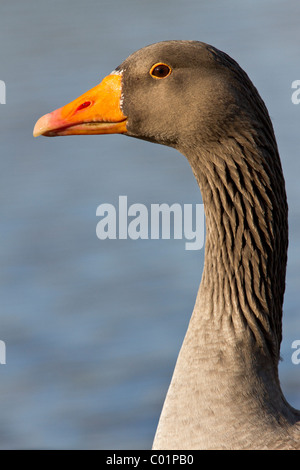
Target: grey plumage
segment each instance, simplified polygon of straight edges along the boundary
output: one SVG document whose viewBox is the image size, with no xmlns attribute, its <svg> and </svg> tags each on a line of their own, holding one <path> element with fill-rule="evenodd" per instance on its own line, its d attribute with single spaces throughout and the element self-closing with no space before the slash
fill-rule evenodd
<svg viewBox="0 0 300 470">
<path fill-rule="evenodd" d="M 285 285 L 288 239 L 288 211 L 283 173 L 273 128 L 267 109 L 248 76 L 230 56 L 213 47 L 197 41 L 167 41 L 148 46 L 134 53 L 99 85 L 64 107 L 44 116 L 35 124 L 34 135 L 59 135 L 119 133 L 173 147 L 186 156 L 201 190 L 205 207 L 207 229 L 204 270 L 193 313 L 177 362 L 161 415 L 153 445 L 155 449 L 300 449 L 300 413 L 287 403 L 282 393 L 278 376 L 278 365 L 282 332 L 282 309 Z M 152 73 L 158 67 L 156 76 Z"/>
</svg>

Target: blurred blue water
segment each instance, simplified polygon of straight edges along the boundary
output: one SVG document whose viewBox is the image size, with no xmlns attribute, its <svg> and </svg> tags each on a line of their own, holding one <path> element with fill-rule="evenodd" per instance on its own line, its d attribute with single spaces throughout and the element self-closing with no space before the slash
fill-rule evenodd
<svg viewBox="0 0 300 470">
<path fill-rule="evenodd" d="M 291 82 L 299 78 L 299 2 L 273 0 L 237 1 L 113 1 L 79 0 L 27 1 L 1 2 L 0 11 L 0 79 L 5 81 L 7 89 L 6 104 L 0 105 L 1 127 L 1 220 L 0 245 L 1 275 L 0 296 L 1 300 L 0 339 L 7 343 L 7 365 L 0 365 L 0 448 L 104 448 L 109 449 L 150 448 L 166 391 L 193 306 L 203 266 L 203 253 L 184 250 L 184 240 L 98 240 L 96 236 L 96 207 L 103 202 L 117 204 L 119 195 L 127 195 L 129 203 L 201 203 L 201 196 L 187 162 L 174 150 L 120 136 L 71 137 L 54 139 L 32 139 L 32 128 L 38 117 L 68 102 L 96 84 L 136 49 L 157 41 L 169 39 L 196 39 L 210 43 L 232 55 L 252 78 L 268 106 L 276 132 L 286 179 L 290 211 L 290 244 L 282 351 L 281 377 L 283 390 L 291 403 L 300 409 L 300 367 L 291 363 L 291 342 L 300 338 L 299 303 L 300 244 L 299 131 L 300 107 L 291 103 Z"/>
</svg>

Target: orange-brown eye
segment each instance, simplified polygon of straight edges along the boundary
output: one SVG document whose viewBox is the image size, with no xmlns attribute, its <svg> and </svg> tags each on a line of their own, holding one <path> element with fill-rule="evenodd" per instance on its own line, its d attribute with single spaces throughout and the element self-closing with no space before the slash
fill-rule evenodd
<svg viewBox="0 0 300 470">
<path fill-rule="evenodd" d="M 172 71 L 171 67 L 163 63 L 160 63 L 153 65 L 150 71 L 150 75 L 156 78 L 160 79 L 165 78 L 170 75 L 171 71 Z"/>
</svg>

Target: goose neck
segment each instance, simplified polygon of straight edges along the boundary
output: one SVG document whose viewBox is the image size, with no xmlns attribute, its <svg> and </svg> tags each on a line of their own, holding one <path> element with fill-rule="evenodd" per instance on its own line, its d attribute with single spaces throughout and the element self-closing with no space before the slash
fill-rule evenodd
<svg viewBox="0 0 300 470">
<path fill-rule="evenodd" d="M 233 337 L 244 337 L 246 328 L 253 339 L 253 343 L 269 353 L 277 365 L 281 338 L 281 323 L 287 254 L 288 235 L 287 222 L 287 206 L 284 180 L 275 139 L 260 140 L 255 132 L 244 133 L 240 132 L 238 138 L 229 135 L 224 141 L 220 140 L 216 146 L 211 145 L 207 151 L 193 152 L 189 159 L 203 197 L 206 219 L 205 263 L 197 303 L 203 316 L 213 320 L 217 329 L 226 324 Z"/>
</svg>

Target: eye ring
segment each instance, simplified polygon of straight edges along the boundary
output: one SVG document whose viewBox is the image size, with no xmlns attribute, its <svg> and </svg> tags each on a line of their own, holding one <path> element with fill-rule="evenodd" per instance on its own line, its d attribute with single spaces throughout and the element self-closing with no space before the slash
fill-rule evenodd
<svg viewBox="0 0 300 470">
<path fill-rule="evenodd" d="M 149 74 L 150 73 L 151 76 L 156 79 L 162 79 L 167 77 L 171 74 L 172 70 L 172 68 L 168 65 L 164 63 L 160 62 L 155 64 L 151 67 Z"/>
</svg>

